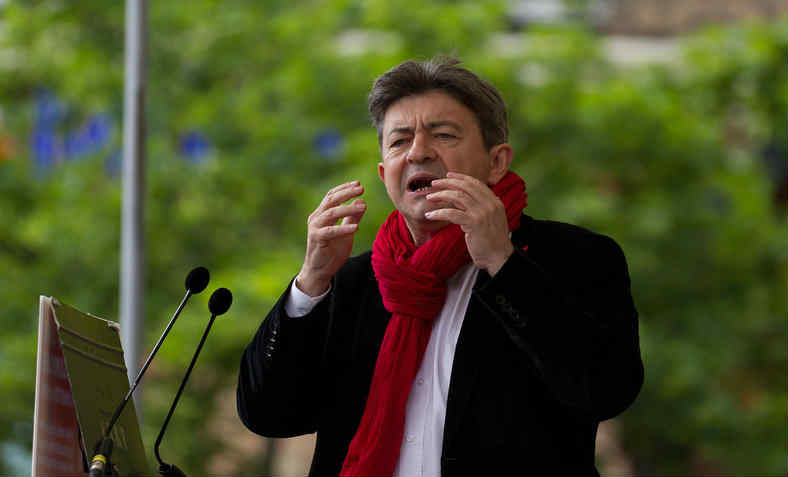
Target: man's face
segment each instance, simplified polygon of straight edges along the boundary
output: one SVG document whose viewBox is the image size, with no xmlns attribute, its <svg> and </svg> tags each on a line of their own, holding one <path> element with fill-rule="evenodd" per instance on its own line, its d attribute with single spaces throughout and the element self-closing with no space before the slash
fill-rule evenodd
<svg viewBox="0 0 788 477">
<path fill-rule="evenodd" d="M 393 103 L 387 110 L 384 117 L 381 140 L 382 161 L 379 165 L 379 174 L 394 205 L 403 216 L 411 230 L 430 231 L 442 228 L 447 223 L 427 220 L 424 216 L 426 211 L 448 207 L 445 203 L 427 201 L 425 196 L 430 193 L 430 180 L 446 177 L 447 172 L 457 172 L 469 175 L 488 183 L 492 166 L 490 153 L 485 148 L 478 123 L 472 111 L 446 93 L 437 90 L 414 96 L 406 96 Z"/>
</svg>

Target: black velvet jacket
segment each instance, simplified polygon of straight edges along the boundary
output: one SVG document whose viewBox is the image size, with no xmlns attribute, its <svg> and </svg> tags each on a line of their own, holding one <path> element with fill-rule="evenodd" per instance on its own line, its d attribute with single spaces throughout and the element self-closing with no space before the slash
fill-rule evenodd
<svg viewBox="0 0 788 477">
<path fill-rule="evenodd" d="M 484 270 L 478 274 L 458 340 L 450 379 L 441 462 L 441 475 L 541 475 L 567 472 L 571 475 L 598 475 L 594 463 L 597 422 L 617 416 L 633 402 L 644 381 L 639 345 L 637 313 L 633 303 L 625 258 L 619 246 L 609 238 L 569 224 L 537 220 L 524 215 L 519 229 L 511 235 L 516 251 L 492 279 Z M 362 415 L 378 352 L 390 315 L 384 308 L 367 252 L 349 260 L 334 277 L 331 294 L 307 316 L 289 320 L 284 310 L 284 295 L 269 313 L 242 357 L 237 394 L 238 415 L 250 430 L 266 437 L 289 437 L 317 431 L 317 442 L 310 475 L 337 475 Z"/>
</svg>

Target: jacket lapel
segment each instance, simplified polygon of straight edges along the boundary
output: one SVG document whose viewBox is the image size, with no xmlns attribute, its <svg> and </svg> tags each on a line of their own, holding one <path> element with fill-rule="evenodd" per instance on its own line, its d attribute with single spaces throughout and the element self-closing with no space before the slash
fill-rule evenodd
<svg viewBox="0 0 788 477">
<path fill-rule="evenodd" d="M 489 311 L 476 295 L 475 290 L 490 279 L 488 273 L 480 272 L 475 283 L 457 343 L 452 368 L 447 403 L 442 450 L 442 461 L 449 457 L 450 450 L 473 391 L 484 352 L 483 345 L 490 342 L 486 338 L 486 331 L 491 322 L 489 315 Z M 527 237 L 533 218 L 523 214 L 519 228 L 512 233 L 512 242 L 515 248 L 523 251 L 528 249 Z"/>
</svg>

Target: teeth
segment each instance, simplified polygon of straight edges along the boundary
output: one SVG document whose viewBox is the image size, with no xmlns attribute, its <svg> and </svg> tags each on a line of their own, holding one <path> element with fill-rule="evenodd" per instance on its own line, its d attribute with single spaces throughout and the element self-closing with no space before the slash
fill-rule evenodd
<svg viewBox="0 0 788 477">
<path fill-rule="evenodd" d="M 413 181 L 408 187 L 410 191 L 417 192 L 421 192 L 432 188 L 431 182 L 433 181 L 430 179 L 419 179 Z"/>
</svg>

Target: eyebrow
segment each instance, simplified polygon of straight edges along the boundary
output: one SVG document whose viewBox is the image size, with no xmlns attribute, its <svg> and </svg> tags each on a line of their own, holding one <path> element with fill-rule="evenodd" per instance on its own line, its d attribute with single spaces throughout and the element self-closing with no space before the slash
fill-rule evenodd
<svg viewBox="0 0 788 477">
<path fill-rule="evenodd" d="M 447 126 L 461 133 L 462 129 L 459 124 L 452 121 L 446 120 L 440 121 L 434 121 L 427 123 L 426 128 L 429 130 L 435 129 L 443 126 Z M 387 138 L 394 134 L 403 133 L 412 133 L 415 128 L 408 126 L 401 126 L 393 129 L 388 133 Z"/>
</svg>

